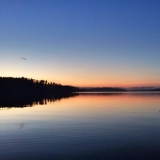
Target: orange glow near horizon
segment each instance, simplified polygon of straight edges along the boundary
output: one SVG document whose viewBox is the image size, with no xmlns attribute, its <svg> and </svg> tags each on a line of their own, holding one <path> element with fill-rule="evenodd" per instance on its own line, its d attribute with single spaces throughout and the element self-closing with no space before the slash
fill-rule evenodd
<svg viewBox="0 0 160 160">
<path fill-rule="evenodd" d="M 157 77 L 152 77 L 152 78 L 148 76 L 142 78 L 139 75 L 131 77 L 121 76 L 120 77 L 116 76 L 112 75 L 114 76 L 107 77 L 102 75 L 95 75 L 91 74 L 91 75 L 82 74 L 81 76 L 79 75 L 69 75 L 61 73 L 56 72 L 54 75 L 55 76 L 50 76 L 50 73 L 48 73 L 43 70 L 40 72 L 36 72 L 38 71 L 34 70 L 31 72 L 30 70 L 25 72 L 22 70 L 21 70 L 18 72 L 14 72 L 14 70 L 10 70 L 10 72 L 6 70 L 5 71 L 7 72 L 1 72 L 1 76 L 4 77 L 23 77 L 30 78 L 38 80 L 48 80 L 46 81 L 51 82 L 58 83 L 64 85 L 70 85 L 78 87 L 122 87 L 126 88 L 131 87 L 141 87 L 141 86 L 145 87 L 150 86 L 159 87 L 160 85 L 160 78 L 157 74 Z"/>
<path fill-rule="evenodd" d="M 129 87 L 152 86 L 159 87 L 160 85 L 160 78 L 159 76 L 155 77 L 150 77 L 149 75 L 144 77 L 142 77 L 138 75 L 136 76 L 137 75 L 127 77 L 126 75 L 120 76 L 115 76 L 115 75 L 108 77 L 101 75 L 94 75 L 90 74 L 92 75 L 77 76 L 63 77 L 60 76 L 59 78 L 48 77 L 48 81 L 52 82 L 54 81 L 66 85 L 71 85 L 79 87 Z"/>
<path fill-rule="evenodd" d="M 63 81 L 65 80 L 57 82 L 63 85 L 71 85 L 79 87 L 122 87 L 126 88 L 133 87 L 143 87 L 141 86 L 146 87 L 151 86 L 155 87 L 159 87 L 160 86 L 160 82 L 150 81 L 151 82 L 146 82 L 130 81 L 124 80 L 123 82 L 119 82 L 115 80 L 116 81 L 100 82 L 101 83 L 92 81 L 87 80 L 89 81 L 86 80 L 85 82 L 80 80 L 70 81 Z M 55 82 L 51 80 L 50 80 L 47 82 Z"/>
</svg>

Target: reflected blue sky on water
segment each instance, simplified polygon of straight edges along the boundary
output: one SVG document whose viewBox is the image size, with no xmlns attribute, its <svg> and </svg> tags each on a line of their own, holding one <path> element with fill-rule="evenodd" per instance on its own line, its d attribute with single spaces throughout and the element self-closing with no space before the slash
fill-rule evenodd
<svg viewBox="0 0 160 160">
<path fill-rule="evenodd" d="M 149 159 L 156 159 L 160 158 L 159 154 L 160 142 L 159 136 L 160 134 L 160 103 L 159 105 L 160 94 L 114 94 L 110 95 L 106 94 L 95 95 L 91 94 L 83 94 L 76 97 L 72 97 L 68 99 L 63 99 L 54 103 L 50 102 L 45 105 L 37 105 L 33 107 L 20 108 L 2 109 L 0 111 L 0 159 L 54 159 L 52 158 L 61 159 L 101 159 L 105 158 L 114 159 L 122 159 L 126 158 L 133 159 L 138 159 L 142 158 Z"/>
</svg>

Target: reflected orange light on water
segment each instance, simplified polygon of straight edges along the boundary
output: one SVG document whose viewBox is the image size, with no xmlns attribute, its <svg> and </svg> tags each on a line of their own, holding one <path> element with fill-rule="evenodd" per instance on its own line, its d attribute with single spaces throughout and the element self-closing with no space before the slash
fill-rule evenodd
<svg viewBox="0 0 160 160">
<path fill-rule="evenodd" d="M 73 103 L 75 101 L 76 104 L 83 104 L 88 106 L 89 103 L 91 108 L 90 109 L 97 107 L 97 103 L 98 105 L 99 103 L 98 108 L 99 109 L 104 106 L 108 108 L 119 107 L 127 105 L 130 106 L 132 104 L 136 106 L 138 105 L 142 106 L 143 103 L 143 106 L 148 106 L 149 104 L 154 102 L 157 103 L 159 102 L 159 95 L 155 96 L 156 95 L 152 96 L 145 94 L 143 94 L 143 97 L 141 94 L 123 93 L 117 93 L 109 94 L 111 93 L 97 94 L 85 94 L 84 92 L 84 94 L 77 97 L 72 100 Z M 84 107 L 85 109 L 85 106 Z"/>
<path fill-rule="evenodd" d="M 158 103 L 159 105 L 159 100 L 160 96 L 158 95 L 150 96 L 152 95 L 144 94 L 136 94 L 126 93 L 118 94 L 120 93 L 112 94 L 86 94 L 85 93 L 79 96 L 66 99 L 62 99 L 62 100 L 58 102 L 58 101 L 53 104 L 51 103 L 47 108 L 50 106 L 52 111 L 57 110 L 61 112 L 67 112 L 80 114 L 81 113 L 85 114 L 85 112 L 94 112 L 95 114 L 98 112 L 112 112 L 131 111 L 139 112 L 142 111 L 153 111 L 154 106 L 153 105 L 154 103 L 156 107 Z M 152 108 L 149 106 L 153 106 L 153 108 Z"/>
<path fill-rule="evenodd" d="M 43 119 L 48 120 L 53 119 L 66 120 L 66 118 L 76 118 L 89 115 L 93 115 L 91 116 L 98 115 L 112 114 L 121 115 L 123 112 L 123 115 L 130 113 L 152 112 L 159 113 L 160 108 L 159 101 L 160 95 L 158 94 L 149 94 L 133 93 L 135 94 L 129 93 L 113 93 L 93 94 L 83 93 L 78 96 L 63 99 L 52 102 L 46 100 L 46 105 L 40 105 L 40 104 L 30 107 L 21 108 L 1 109 L 0 112 L 0 120 L 6 118 L 6 121 L 12 121 L 13 119 L 17 121 L 22 122 L 26 120 L 24 119 L 33 119 L 31 120 Z"/>
</svg>

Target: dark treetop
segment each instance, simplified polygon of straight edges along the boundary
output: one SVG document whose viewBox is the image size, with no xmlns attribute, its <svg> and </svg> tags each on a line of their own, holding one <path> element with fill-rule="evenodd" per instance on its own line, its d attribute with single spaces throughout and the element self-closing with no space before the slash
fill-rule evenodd
<svg viewBox="0 0 160 160">
<path fill-rule="evenodd" d="M 54 95 L 61 95 L 74 92 L 78 90 L 78 88 L 76 87 L 71 86 L 67 85 L 63 85 L 54 83 L 48 83 L 47 81 L 43 80 L 38 81 L 40 80 L 29 79 L 22 77 L 22 78 L 4 77 L 0 77 L 0 95 L 5 95 L 10 96 L 8 95 L 16 96 L 16 95 L 20 96 L 25 95 L 23 96 L 36 95 L 47 95 L 45 94 Z"/>
</svg>

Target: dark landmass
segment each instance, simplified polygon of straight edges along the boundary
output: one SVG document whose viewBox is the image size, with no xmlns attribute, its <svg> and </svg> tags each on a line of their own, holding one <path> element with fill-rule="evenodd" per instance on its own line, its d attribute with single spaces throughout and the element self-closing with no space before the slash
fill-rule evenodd
<svg viewBox="0 0 160 160">
<path fill-rule="evenodd" d="M 156 92 L 158 91 L 159 93 L 160 89 L 160 88 L 150 87 L 138 87 L 128 88 L 124 88 L 108 87 L 95 87 L 97 88 L 92 87 L 90 88 L 79 88 L 79 92 Z"/>
<path fill-rule="evenodd" d="M 78 92 L 118 92 L 137 91 L 160 91 L 160 88 L 148 87 L 134 87 L 126 89 L 125 88 L 111 87 L 89 87 L 81 88 L 68 85 L 63 85 L 52 82 L 48 82 L 45 80 L 40 80 L 30 79 L 22 77 L 21 78 L 5 77 L 0 77 L 0 96 L 10 96 L 8 95 L 15 96 L 26 96 L 31 95 L 35 96 L 40 95 L 57 95 L 64 95 L 69 93 Z"/>
<path fill-rule="evenodd" d="M 0 77 L 0 107 L 21 107 L 32 106 L 36 104 L 44 104 L 48 102 L 53 102 L 57 100 L 59 100 L 63 98 L 68 98 L 72 96 L 76 96 L 77 94 L 75 93 L 73 93 L 79 89 L 76 87 L 71 86 L 67 85 L 63 85 L 54 83 L 48 83 L 47 81 L 41 80 L 40 81 L 32 79 L 28 79 L 23 77 L 22 78 L 4 77 Z"/>
<path fill-rule="evenodd" d="M 127 89 L 127 91 L 140 92 L 138 91 L 142 92 L 140 91 L 145 92 L 157 92 L 158 91 L 159 93 L 160 89 L 160 88 L 150 87 L 135 87 Z"/>
<path fill-rule="evenodd" d="M 108 87 L 99 87 L 93 88 L 95 87 L 91 88 L 93 87 L 89 88 L 79 88 L 79 92 L 159 92 L 160 90 L 160 88 L 157 88 L 151 87 L 152 88 L 148 87 L 140 87 L 128 88 L 124 88 Z"/>
<path fill-rule="evenodd" d="M 16 97 L 16 96 L 20 97 L 25 96 L 23 97 L 30 96 L 51 96 L 55 95 L 54 96 L 60 95 L 59 96 L 65 95 L 69 93 L 80 92 L 115 92 L 140 91 L 160 91 L 160 88 L 148 87 L 136 87 L 125 89 L 126 88 L 107 87 L 90 87 L 81 88 L 68 85 L 63 85 L 52 82 L 48 82 L 45 80 L 38 80 L 30 79 L 22 77 L 21 78 L 5 77 L 0 77 L 0 96 L 12 96 Z"/>
<path fill-rule="evenodd" d="M 149 91 L 160 91 L 160 88 L 155 88 L 157 89 L 152 89 Z"/>
<path fill-rule="evenodd" d="M 22 78 L 4 77 L 0 77 L 0 96 L 16 96 L 20 97 L 25 96 L 36 96 L 57 95 L 55 96 L 59 95 L 60 96 L 77 91 L 78 89 L 79 88 L 67 85 L 63 85 L 55 83 L 48 83 L 47 81 L 41 80 L 40 81 L 32 79 L 28 79 L 23 77 Z"/>
<path fill-rule="evenodd" d="M 108 87 L 100 87 L 80 88 L 72 86 L 67 85 L 63 85 L 55 83 L 48 83 L 47 81 L 43 80 L 38 80 L 30 79 L 22 77 L 23 78 L 4 77 L 0 77 L 0 107 L 21 107 L 32 106 L 35 104 L 44 104 L 48 101 L 55 102 L 53 101 L 59 100 L 63 98 L 69 98 L 69 97 L 78 95 L 78 93 L 84 93 L 91 92 L 89 93 L 100 92 L 104 92 L 102 93 L 108 92 L 112 93 L 117 92 L 117 93 L 128 92 L 160 92 L 160 88 L 148 87 L 135 87 L 126 89 L 122 88 Z"/>
<path fill-rule="evenodd" d="M 79 88 L 79 92 L 124 92 L 128 90 L 121 88 L 120 88 L 106 87 L 98 87 L 94 88 Z"/>
</svg>

